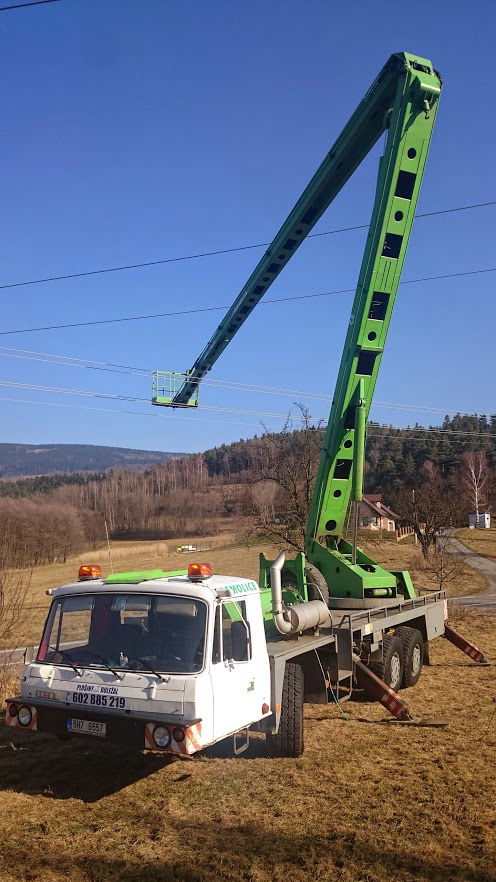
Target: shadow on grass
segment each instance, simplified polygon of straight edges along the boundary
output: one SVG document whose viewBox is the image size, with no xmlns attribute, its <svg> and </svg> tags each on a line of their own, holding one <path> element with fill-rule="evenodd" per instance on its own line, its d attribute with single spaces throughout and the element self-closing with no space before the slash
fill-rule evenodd
<svg viewBox="0 0 496 882">
<path fill-rule="evenodd" d="M 268 752 L 265 740 L 260 737 L 251 738 L 248 750 L 237 757 L 234 756 L 232 739 L 219 743 L 192 757 L 183 758 L 170 755 L 162 755 L 132 749 L 120 748 L 115 745 L 98 743 L 85 738 L 74 738 L 67 742 L 61 742 L 55 736 L 44 734 L 35 735 L 7 728 L 0 719 L 0 780 L 2 789 L 33 795 L 39 795 L 55 799 L 79 799 L 86 803 L 95 802 L 159 771 L 180 762 L 187 773 L 189 763 L 205 760 L 228 759 L 238 762 L 247 759 L 267 759 Z"/>
<path fill-rule="evenodd" d="M 317 878 L 326 882 L 354 879 L 429 882 L 496 882 L 493 869 L 483 870 L 479 859 L 477 869 L 440 856 L 439 862 L 418 856 L 415 840 L 399 845 L 378 836 L 367 836 L 353 830 L 339 830 L 339 821 L 330 830 L 321 825 L 318 831 L 305 833 L 270 831 L 260 825 L 230 826 L 208 823 L 203 818 L 193 822 L 173 820 L 165 814 L 161 831 L 149 829 L 150 856 L 144 855 L 144 842 L 140 848 L 139 858 L 130 851 L 120 859 L 110 854 L 91 854 L 85 857 L 47 853 L 33 856 L 33 850 L 17 843 L 9 846 L 9 859 L 13 867 L 36 866 L 36 874 L 29 876 L 29 868 L 18 878 L 38 880 L 46 875 L 59 879 L 70 878 L 87 882 L 220 882 L 280 882 L 291 879 L 297 882 Z M 145 816 L 142 825 L 146 829 L 147 821 Z"/>
<path fill-rule="evenodd" d="M 84 739 L 64 743 L 49 735 L 33 735 L 3 728 L 0 732 L 0 778 L 2 789 L 8 789 L 27 794 L 43 796 L 56 799 L 76 798 L 86 802 L 94 802 L 160 770 L 178 761 L 175 757 L 146 754 L 135 750 L 121 749 L 111 745 L 95 744 Z"/>
</svg>

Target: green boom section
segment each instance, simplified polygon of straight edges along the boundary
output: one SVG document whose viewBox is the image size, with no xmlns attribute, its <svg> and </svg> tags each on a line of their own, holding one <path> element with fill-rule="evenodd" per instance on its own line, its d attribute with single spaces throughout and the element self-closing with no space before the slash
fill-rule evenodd
<svg viewBox="0 0 496 882">
<path fill-rule="evenodd" d="M 183 383 L 173 395 L 154 390 L 153 404 L 170 406 L 188 406 L 195 395 L 200 381 L 205 376 L 335 197 L 390 123 L 396 126 L 398 102 L 404 100 L 407 91 L 411 89 L 412 106 L 422 106 L 425 100 L 431 105 L 439 94 L 440 82 L 428 60 L 405 53 L 396 53 L 390 57 L 327 155 L 238 296 L 191 369 L 185 374 Z M 394 236 L 405 236 L 408 223 L 406 219 L 395 227 Z M 160 371 L 157 382 L 162 383 Z M 418 167 L 418 160 L 411 168 Z"/>
<path fill-rule="evenodd" d="M 388 117 L 388 130 L 385 151 L 380 160 L 374 207 L 328 424 L 307 527 L 306 552 L 309 560 L 318 565 L 331 586 L 343 580 L 343 565 L 347 562 L 349 547 L 341 540 L 350 497 L 360 500 L 365 442 L 365 420 L 369 412 L 412 226 L 441 90 L 441 81 L 428 62 L 417 59 L 426 69 L 419 72 L 419 64 L 407 63 L 404 73 L 398 78 L 396 92 Z M 354 568 L 358 581 L 357 590 L 350 595 L 361 594 L 365 583 L 382 588 L 389 587 L 390 577 L 381 581 L 378 568 L 373 572 L 368 565 Z M 323 537 L 329 550 L 343 553 L 342 560 L 330 559 L 321 543 Z M 349 593 L 349 581 L 354 572 L 345 567 Z"/>
<path fill-rule="evenodd" d="M 408 573 L 390 573 L 342 538 L 350 499 L 356 504 L 362 497 L 366 433 L 366 425 L 412 227 L 441 91 L 441 80 L 429 60 L 406 53 L 392 54 L 343 130 L 209 342 L 176 391 L 155 391 L 153 403 L 184 407 L 194 403 L 198 385 L 353 172 L 385 130 L 387 134 L 384 155 L 380 159 L 373 212 L 326 433 L 308 521 L 305 545 L 306 558 L 323 573 L 333 598 L 352 598 L 357 603 L 402 595 L 415 596 Z M 298 597 L 307 597 L 304 565 L 298 558 L 285 563 L 283 586 L 295 587 Z M 262 592 L 268 592 L 270 561 L 262 559 L 260 581 Z"/>
</svg>

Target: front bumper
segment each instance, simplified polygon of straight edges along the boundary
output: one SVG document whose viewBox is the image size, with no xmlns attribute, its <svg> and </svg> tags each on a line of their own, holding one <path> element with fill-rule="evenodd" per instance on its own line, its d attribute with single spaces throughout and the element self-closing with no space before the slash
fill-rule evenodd
<svg viewBox="0 0 496 882">
<path fill-rule="evenodd" d="M 74 708 L 24 699 L 20 697 L 6 699 L 6 725 L 23 730 L 50 733 L 62 738 L 89 738 L 95 740 L 91 734 L 68 731 L 68 720 L 75 719 L 106 723 L 106 735 L 99 740 L 110 742 L 116 745 L 133 747 L 138 750 L 145 749 L 169 753 L 187 755 L 194 753 L 202 748 L 201 733 L 201 720 L 178 721 L 164 718 L 159 715 L 151 721 L 149 716 L 123 716 L 116 713 L 89 711 L 78 706 Z M 171 734 L 171 742 L 167 748 L 161 748 L 154 742 L 153 731 L 158 726 L 167 727 Z M 20 708 L 29 708 L 31 715 L 29 723 L 22 725 L 19 718 Z M 176 740 L 174 733 L 185 736 Z"/>
</svg>

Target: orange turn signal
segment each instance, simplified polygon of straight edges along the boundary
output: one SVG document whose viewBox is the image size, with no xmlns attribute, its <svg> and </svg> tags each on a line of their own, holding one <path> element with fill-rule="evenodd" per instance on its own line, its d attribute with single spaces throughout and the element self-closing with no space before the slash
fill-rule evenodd
<svg viewBox="0 0 496 882">
<path fill-rule="evenodd" d="M 183 729 L 180 727 L 175 727 L 172 733 L 173 737 L 176 742 L 176 743 L 180 743 L 184 741 L 185 737 L 185 733 Z"/>
<path fill-rule="evenodd" d="M 192 581 L 201 580 L 209 577 L 213 575 L 213 571 L 211 565 L 207 563 L 191 563 L 188 568 L 188 576 Z"/>
<path fill-rule="evenodd" d="M 100 579 L 102 576 L 102 571 L 100 566 L 94 565 L 84 565 L 79 568 L 79 581 L 82 581 L 96 579 Z"/>
</svg>

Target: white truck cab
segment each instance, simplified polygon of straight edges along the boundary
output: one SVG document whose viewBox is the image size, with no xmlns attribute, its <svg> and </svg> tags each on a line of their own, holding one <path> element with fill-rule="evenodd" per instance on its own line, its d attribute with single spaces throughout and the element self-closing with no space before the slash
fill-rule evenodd
<svg viewBox="0 0 496 882">
<path fill-rule="evenodd" d="M 81 568 L 80 581 L 51 591 L 53 598 L 36 658 L 23 669 L 20 698 L 8 701 L 7 724 L 33 730 L 49 731 L 60 736 L 93 735 L 150 749 L 162 749 L 189 754 L 225 738 L 270 715 L 270 672 L 258 583 L 244 578 L 213 575 L 207 564 L 192 564 L 187 573 L 168 574 L 157 571 L 116 575 L 104 580 L 96 567 Z"/>
</svg>

